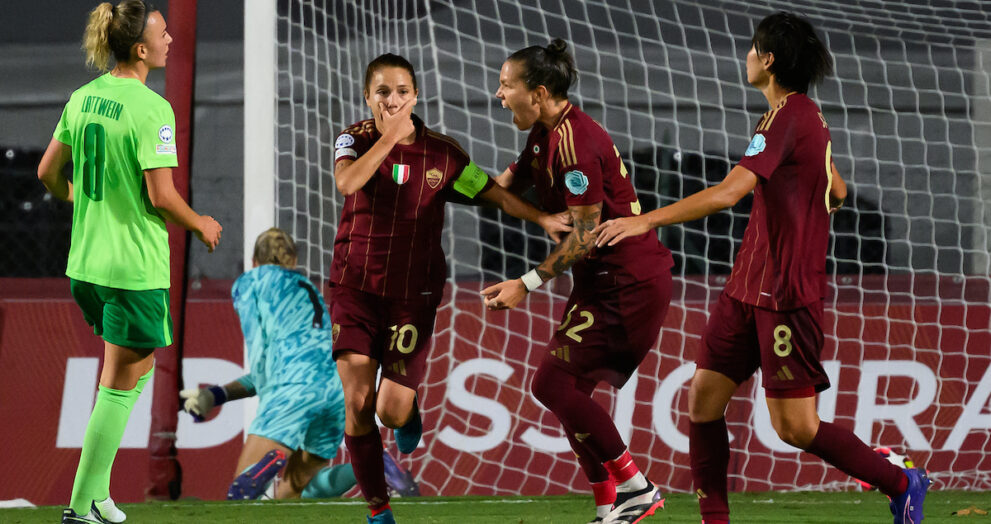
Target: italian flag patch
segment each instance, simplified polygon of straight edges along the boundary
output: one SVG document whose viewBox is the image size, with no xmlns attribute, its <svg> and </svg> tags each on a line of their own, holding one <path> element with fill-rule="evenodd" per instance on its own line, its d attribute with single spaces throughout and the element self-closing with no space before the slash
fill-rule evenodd
<svg viewBox="0 0 991 524">
<path fill-rule="evenodd" d="M 394 164 L 393 166 L 392 177 L 395 182 L 400 185 L 405 183 L 408 181 L 410 174 L 410 166 L 403 164 Z"/>
</svg>

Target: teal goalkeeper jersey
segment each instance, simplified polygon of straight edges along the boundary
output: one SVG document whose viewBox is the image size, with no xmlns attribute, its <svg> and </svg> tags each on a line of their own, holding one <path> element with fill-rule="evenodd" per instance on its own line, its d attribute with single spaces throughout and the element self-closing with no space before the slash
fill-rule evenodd
<svg viewBox="0 0 991 524">
<path fill-rule="evenodd" d="M 53 137 L 72 148 L 74 205 L 70 248 L 66 275 L 74 279 L 108 287 L 131 290 L 165 289 L 170 286 L 169 249 L 165 220 L 151 204 L 144 178 L 144 170 L 177 166 L 173 110 L 166 100 L 136 79 L 117 78 L 108 73 L 99 77 L 75 91 L 66 105 Z"/>
<path fill-rule="evenodd" d="M 246 272 L 235 281 L 232 291 L 233 304 L 239 316 L 247 348 L 250 380 L 260 397 L 276 387 L 293 384 L 326 387 L 337 374 L 332 354 L 332 324 L 322 297 L 313 284 L 302 274 L 274 265 L 263 265 Z"/>
</svg>

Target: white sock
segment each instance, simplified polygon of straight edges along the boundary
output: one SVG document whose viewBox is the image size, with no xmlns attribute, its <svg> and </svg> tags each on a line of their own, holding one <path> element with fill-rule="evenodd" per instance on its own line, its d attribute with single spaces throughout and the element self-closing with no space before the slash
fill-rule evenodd
<svg viewBox="0 0 991 524">
<path fill-rule="evenodd" d="M 616 488 L 616 492 L 630 492 L 640 490 L 646 488 L 648 484 L 646 479 L 642 472 L 638 472 L 632 477 L 626 481 L 621 483 L 617 483 Z"/>
</svg>

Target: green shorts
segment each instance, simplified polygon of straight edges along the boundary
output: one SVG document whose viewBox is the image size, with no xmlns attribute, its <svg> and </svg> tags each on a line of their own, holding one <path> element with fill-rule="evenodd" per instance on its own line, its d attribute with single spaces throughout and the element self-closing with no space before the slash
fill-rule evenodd
<svg viewBox="0 0 991 524">
<path fill-rule="evenodd" d="M 172 321 L 169 310 L 169 294 L 167 289 L 159 289 L 135 291 L 106 287 L 70 278 L 70 289 L 88 324 L 94 327 L 94 333 L 110 343 L 129 348 L 157 348 L 172 345 Z"/>
</svg>

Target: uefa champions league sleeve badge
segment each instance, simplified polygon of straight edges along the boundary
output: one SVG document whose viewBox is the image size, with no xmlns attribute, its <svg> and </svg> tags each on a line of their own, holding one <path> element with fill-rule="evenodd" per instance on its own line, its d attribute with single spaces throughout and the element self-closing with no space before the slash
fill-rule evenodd
<svg viewBox="0 0 991 524">
<path fill-rule="evenodd" d="M 756 133 L 753 137 L 745 153 L 745 156 L 753 156 L 758 154 L 764 150 L 766 146 L 766 141 L 764 135 L 760 133 Z"/>
<path fill-rule="evenodd" d="M 581 195 L 585 193 L 589 184 L 588 178 L 580 170 L 574 170 L 565 174 L 564 179 L 567 189 L 574 195 Z"/>
</svg>

